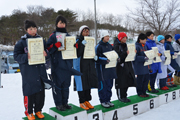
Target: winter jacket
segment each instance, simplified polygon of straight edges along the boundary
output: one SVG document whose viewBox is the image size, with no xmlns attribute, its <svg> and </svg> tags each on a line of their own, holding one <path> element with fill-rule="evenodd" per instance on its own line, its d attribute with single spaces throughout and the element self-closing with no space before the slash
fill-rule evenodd
<svg viewBox="0 0 180 120">
<path fill-rule="evenodd" d="M 14 48 L 14 58 L 19 64 L 21 72 L 22 78 L 22 85 L 23 95 L 25 96 L 29 96 L 33 94 L 37 93 L 41 91 L 43 91 L 44 87 L 44 82 L 46 82 L 47 78 L 47 76 L 45 64 L 29 65 L 28 62 L 28 50 L 27 46 L 28 38 L 36 38 L 40 37 L 39 35 L 33 36 L 28 35 L 30 34 L 25 34 L 25 35 L 21 37 L 21 41 L 20 39 L 16 44 Z M 46 50 L 46 44 L 44 40 L 44 50 Z"/>
<path fill-rule="evenodd" d="M 116 72 L 116 68 L 115 67 L 113 68 L 105 68 L 105 66 L 107 63 L 107 59 L 105 55 L 102 53 L 112 51 L 113 49 L 112 45 L 107 42 L 107 43 L 102 42 L 104 41 L 100 41 L 98 45 L 96 47 L 96 54 L 98 57 L 99 58 L 96 63 L 96 67 L 98 78 L 99 81 L 112 79 L 117 78 Z"/>
<path fill-rule="evenodd" d="M 56 43 L 57 42 L 56 35 L 56 31 L 54 31 L 49 38 L 47 42 L 47 47 L 49 50 L 49 51 L 51 58 L 51 74 L 53 81 L 54 82 L 56 86 L 60 87 L 60 84 L 64 81 L 68 80 L 69 82 L 71 79 L 71 75 L 81 75 L 81 73 L 72 68 L 73 66 L 73 61 L 72 59 L 64 60 L 62 58 L 62 52 L 58 50 L 55 46 L 51 47 L 51 45 Z M 66 36 L 69 36 L 68 32 L 67 34 L 66 32 Z"/>
<path fill-rule="evenodd" d="M 161 52 L 162 56 L 161 57 L 162 62 L 161 63 L 161 67 L 162 73 L 158 73 L 157 75 L 157 79 L 163 79 L 167 77 L 167 69 L 168 69 L 173 72 L 174 72 L 174 69 L 169 65 L 164 65 L 165 61 L 165 57 L 164 50 L 165 52 L 164 44 L 159 42 L 157 43 L 158 51 Z"/>
<path fill-rule="evenodd" d="M 171 58 L 171 64 L 170 64 L 176 71 L 180 70 L 180 67 L 177 63 L 175 59 L 172 59 L 172 55 L 173 56 L 175 51 L 174 50 L 173 46 L 172 46 L 171 42 L 166 41 L 164 45 L 165 45 L 165 50 L 170 50 Z"/>
<path fill-rule="evenodd" d="M 73 60 L 73 65 L 74 69 L 75 69 L 83 74 L 82 76 L 74 76 L 75 83 L 74 86 L 74 90 L 80 91 L 87 90 L 93 88 L 98 88 L 98 80 L 95 66 L 95 62 L 94 59 L 84 59 L 83 56 L 85 47 L 82 43 L 82 42 L 84 39 L 84 37 L 82 36 L 78 36 L 76 41 L 77 55 L 78 58 Z"/>
<path fill-rule="evenodd" d="M 161 67 L 161 63 L 159 62 L 160 63 L 155 63 L 151 64 L 151 67 L 152 73 L 149 74 L 160 73 L 162 72 Z M 147 50 L 151 50 L 153 46 L 154 47 L 157 47 L 155 41 L 153 40 L 147 39 L 146 43 L 147 49 Z"/>
<path fill-rule="evenodd" d="M 135 76 L 134 71 L 132 66 L 132 62 L 125 62 L 125 60 L 127 56 L 127 49 L 128 51 L 127 44 L 125 43 L 121 43 L 118 39 L 118 37 L 114 42 L 114 49 L 117 53 L 121 60 L 118 64 L 117 62 L 116 71 L 118 77 L 115 81 L 115 87 L 116 89 L 121 88 L 125 88 L 133 86 L 135 86 Z"/>
<path fill-rule="evenodd" d="M 149 68 L 151 67 L 147 66 L 144 66 L 145 60 L 146 55 L 145 55 L 144 51 L 147 51 L 147 46 L 142 46 L 142 44 L 141 43 L 137 43 L 136 41 L 136 48 L 137 52 L 135 57 L 135 61 L 133 61 L 134 70 L 136 75 L 142 75 L 149 74 Z"/>
<path fill-rule="evenodd" d="M 172 46 L 173 46 L 175 52 L 180 52 L 180 44 L 179 44 L 176 42 L 174 42 Z M 175 59 L 178 65 L 180 66 L 180 55 L 178 55 L 176 59 Z"/>
</svg>

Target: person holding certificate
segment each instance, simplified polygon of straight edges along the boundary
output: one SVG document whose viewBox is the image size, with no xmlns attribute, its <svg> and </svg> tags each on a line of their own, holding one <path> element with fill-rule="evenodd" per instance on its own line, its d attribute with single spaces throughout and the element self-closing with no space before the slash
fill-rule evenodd
<svg viewBox="0 0 180 120">
<path fill-rule="evenodd" d="M 174 72 L 175 70 L 168 64 L 169 65 L 165 65 L 165 60 L 166 62 L 167 56 L 166 58 L 164 53 L 165 51 L 164 45 L 165 39 L 166 38 L 162 35 L 158 35 L 157 39 L 158 41 L 157 45 L 159 53 L 160 51 L 162 55 L 161 56 L 161 61 L 162 59 L 161 66 L 162 73 L 158 73 L 157 76 L 157 83 L 158 87 L 162 90 L 169 90 L 169 89 L 166 85 L 167 78 L 168 74 L 170 74 Z M 170 72 L 171 71 L 170 73 L 166 73 L 168 72 L 168 68 Z"/>
<path fill-rule="evenodd" d="M 44 117 L 44 116 L 41 111 L 44 105 L 45 95 L 44 84 L 44 80 L 47 79 L 47 76 L 45 64 L 40 64 L 30 65 L 28 64 L 28 60 L 32 58 L 31 57 L 27 48 L 28 39 L 31 38 L 37 38 L 42 37 L 37 34 L 37 27 L 34 21 L 26 20 L 25 23 L 25 30 L 27 33 L 23 36 L 21 38 L 16 44 L 14 50 L 14 59 L 19 63 L 20 69 L 21 70 L 23 91 L 24 98 L 25 114 L 27 116 L 28 120 L 35 120 L 35 116 L 33 114 L 33 108 L 35 113 L 35 114 L 38 118 L 43 119 Z M 46 45 L 44 39 L 43 42 L 43 51 L 44 49 L 43 55 L 46 56 L 47 56 L 46 51 Z"/>
<path fill-rule="evenodd" d="M 96 55 L 93 60 L 93 58 L 84 58 L 84 53 L 87 42 L 85 39 L 85 36 L 89 36 L 89 27 L 85 25 L 84 25 L 79 28 L 79 35 L 81 36 L 78 36 L 76 42 L 75 46 L 77 50 L 77 59 L 74 59 L 73 62 L 73 67 L 84 75 L 80 76 L 74 76 L 75 84 L 75 90 L 79 91 L 78 92 L 79 99 L 80 105 L 80 107 L 86 110 L 92 109 L 95 107 L 91 105 L 89 101 L 91 100 L 91 88 L 98 88 L 98 82 L 97 75 L 95 67 L 95 60 L 97 60 L 97 59 Z"/>
<path fill-rule="evenodd" d="M 151 71 L 150 76 L 150 82 L 148 86 L 148 91 L 154 93 L 158 93 L 159 91 L 155 89 L 155 84 L 156 78 L 158 73 L 162 73 L 161 67 L 161 63 L 159 62 L 157 63 L 155 63 L 151 64 L 152 73 Z M 150 31 L 146 33 L 147 38 L 148 38 L 146 42 L 146 46 L 148 50 L 152 50 L 152 47 L 157 47 L 156 42 L 155 44 L 155 40 L 153 40 L 154 36 L 154 33 Z M 159 56 L 163 55 L 161 53 L 157 53 L 158 55 Z M 156 57 L 153 59 L 156 60 Z"/>
<path fill-rule="evenodd" d="M 133 61 L 134 70 L 136 75 L 137 75 L 136 81 L 137 85 L 137 92 L 138 96 L 143 97 L 149 97 L 148 93 L 147 95 L 146 92 L 149 80 L 149 71 L 150 66 L 144 66 L 144 63 L 149 59 L 144 52 L 145 51 L 147 51 L 147 47 L 145 45 L 147 38 L 145 34 L 141 33 L 142 34 L 139 34 L 136 44 L 136 48 L 137 52 L 135 57 L 135 61 Z"/>
<path fill-rule="evenodd" d="M 134 70 L 133 70 L 131 61 L 127 62 L 125 62 L 125 60 L 128 54 L 129 54 L 129 50 L 128 50 L 126 42 L 127 38 L 127 37 L 126 33 L 122 32 L 120 32 L 117 37 L 114 41 L 114 49 L 117 53 L 120 58 L 121 59 L 119 63 L 117 63 L 116 68 L 116 72 L 118 77 L 115 81 L 115 85 L 116 91 L 118 98 L 121 102 L 130 102 L 130 99 L 127 98 L 127 93 L 128 87 L 136 86 L 135 85 L 135 77 Z"/>
<path fill-rule="evenodd" d="M 98 57 L 98 59 L 96 63 L 96 67 L 98 78 L 99 83 L 98 86 L 98 92 L 100 100 L 102 106 L 106 108 L 113 107 L 114 105 L 114 104 L 110 102 L 111 96 L 112 96 L 112 92 L 111 90 L 113 86 L 113 79 L 116 78 L 117 78 L 116 71 L 115 67 L 108 68 L 104 68 L 106 67 L 104 66 L 110 62 L 106 56 L 103 53 L 111 51 L 113 51 L 113 49 L 112 45 L 108 43 L 109 39 L 109 35 L 108 31 L 103 31 L 101 36 L 101 40 L 98 45 L 97 45 L 95 50 Z"/>
<path fill-rule="evenodd" d="M 65 18 L 62 16 L 58 16 L 56 19 L 56 29 L 50 36 L 47 42 L 47 46 L 51 57 L 51 73 L 52 79 L 56 86 L 52 89 L 54 101 L 57 110 L 61 111 L 65 111 L 67 109 L 71 109 L 71 107 L 72 106 L 68 105 L 69 91 L 69 89 L 71 81 L 71 75 L 81 75 L 81 73 L 73 69 L 72 70 L 73 64 L 71 63 L 73 63 L 72 59 L 69 59 L 63 60 L 62 56 L 62 52 L 58 49 L 61 48 L 63 45 L 63 41 L 58 41 L 61 37 L 61 40 L 64 40 L 63 37 L 64 39 L 63 35 L 69 36 L 69 35 L 66 30 L 67 23 Z"/>
</svg>

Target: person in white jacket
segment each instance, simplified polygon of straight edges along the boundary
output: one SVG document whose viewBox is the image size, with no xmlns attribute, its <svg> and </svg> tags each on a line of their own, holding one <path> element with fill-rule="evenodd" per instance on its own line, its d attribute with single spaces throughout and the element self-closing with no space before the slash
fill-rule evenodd
<svg viewBox="0 0 180 120">
<path fill-rule="evenodd" d="M 178 52 L 176 53 L 180 52 L 180 34 L 176 34 L 174 38 L 175 38 L 175 41 L 172 46 L 173 46 L 175 52 Z M 175 71 L 174 80 L 174 84 L 179 85 L 180 85 L 180 71 Z M 178 65 L 180 66 L 180 55 L 177 55 L 177 58 L 175 59 Z"/>
<path fill-rule="evenodd" d="M 167 58 L 166 58 L 164 53 L 165 49 L 164 45 L 165 39 L 166 38 L 162 35 L 159 35 L 157 38 L 158 42 L 157 44 L 158 50 L 162 55 L 160 56 L 162 61 L 161 63 L 161 67 L 162 73 L 158 73 L 157 76 L 157 83 L 158 87 L 162 90 L 167 90 L 169 89 L 166 85 L 167 78 L 168 74 L 173 73 L 175 70 L 169 65 L 165 65 L 165 62 Z M 168 69 L 172 72 L 168 73 L 167 74 Z"/>
</svg>

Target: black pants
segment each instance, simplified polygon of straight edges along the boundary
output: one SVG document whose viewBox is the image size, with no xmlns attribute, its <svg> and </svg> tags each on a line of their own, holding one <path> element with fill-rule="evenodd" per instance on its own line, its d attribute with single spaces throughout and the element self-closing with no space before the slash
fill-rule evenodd
<svg viewBox="0 0 180 120">
<path fill-rule="evenodd" d="M 25 112 L 26 116 L 29 116 L 27 115 L 33 113 L 33 107 L 34 109 L 35 114 L 36 112 L 41 111 L 44 105 L 45 97 L 45 91 L 43 88 L 43 91 L 41 91 L 32 95 L 28 96 L 24 96 L 24 100 Z"/>
<path fill-rule="evenodd" d="M 118 99 L 126 98 L 127 97 L 127 93 L 128 87 L 126 88 L 120 88 L 116 89 L 116 91 Z"/>
<path fill-rule="evenodd" d="M 140 95 L 146 94 L 146 91 L 148 87 L 149 78 L 149 74 L 144 74 L 146 75 L 137 75 L 137 80 L 136 78 L 137 82 L 137 94 Z"/>
<path fill-rule="evenodd" d="M 91 89 L 87 89 L 89 90 L 79 91 L 78 90 L 79 101 L 80 103 L 84 103 L 86 101 L 90 101 L 91 99 Z"/>
<path fill-rule="evenodd" d="M 155 74 L 150 74 L 150 85 L 151 89 L 155 89 L 155 84 L 157 73 L 153 73 Z"/>
</svg>

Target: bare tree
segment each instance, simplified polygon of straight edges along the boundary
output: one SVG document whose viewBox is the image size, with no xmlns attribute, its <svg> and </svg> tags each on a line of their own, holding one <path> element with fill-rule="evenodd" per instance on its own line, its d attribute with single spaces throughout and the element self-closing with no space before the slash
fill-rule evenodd
<svg viewBox="0 0 180 120">
<path fill-rule="evenodd" d="M 178 19 L 180 16 L 180 12 L 178 11 L 177 11 L 180 6 L 180 1 L 178 0 L 138 0 L 138 2 L 140 6 L 136 8 L 135 12 L 131 11 L 131 16 L 136 22 L 141 24 L 143 28 L 148 29 L 153 29 L 151 30 L 158 34 L 162 34 L 164 35 L 175 29 L 178 25 Z"/>
</svg>

